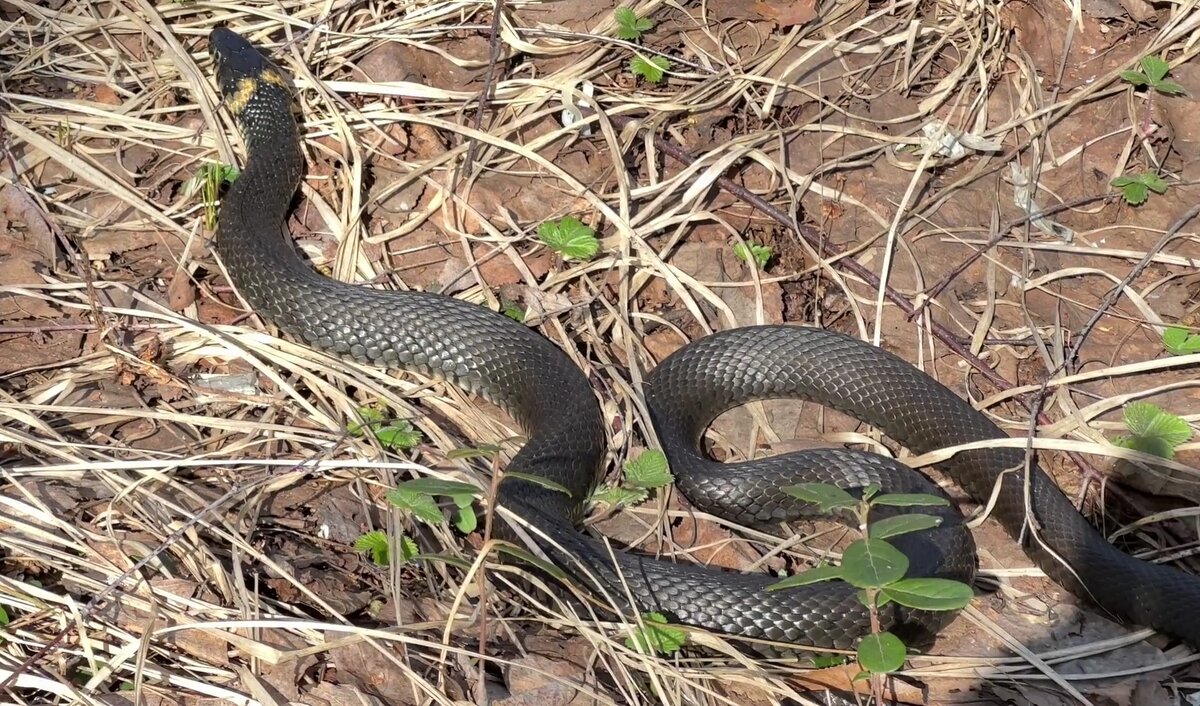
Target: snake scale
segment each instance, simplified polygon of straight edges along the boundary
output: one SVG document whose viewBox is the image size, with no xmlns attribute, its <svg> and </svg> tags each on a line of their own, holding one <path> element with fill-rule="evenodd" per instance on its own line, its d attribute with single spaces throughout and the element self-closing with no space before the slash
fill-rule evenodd
<svg viewBox="0 0 1200 706">
<path fill-rule="evenodd" d="M 496 499 L 541 532 L 548 554 L 586 580 L 590 588 L 615 597 L 631 595 L 639 610 L 660 612 L 676 622 L 733 635 L 819 647 L 849 648 L 869 629 L 868 617 L 849 585 L 835 581 L 777 593 L 764 590 L 777 579 L 670 562 L 634 552 L 613 551 L 576 528 L 583 502 L 597 480 L 606 450 L 605 423 L 588 377 L 557 346 L 525 325 L 471 303 L 437 294 L 380 290 L 331 280 L 314 271 L 289 241 L 282 227 L 304 167 L 292 92 L 282 73 L 251 44 L 228 29 L 216 28 L 209 38 L 224 106 L 237 118 L 247 152 L 246 165 L 221 202 L 216 244 L 233 285 L 253 310 L 284 332 L 317 349 L 375 366 L 408 369 L 449 380 L 508 409 L 529 437 L 508 467 L 546 478 L 569 490 L 569 494 L 515 476 L 502 479 Z M 845 450 L 803 451 L 749 462 L 722 464 L 710 460 L 700 446 L 706 427 L 722 412 L 753 400 L 799 398 L 834 408 L 872 425 L 917 454 L 1006 435 L 972 406 L 899 357 L 846 335 L 800 326 L 756 326 L 719 332 L 690 343 L 661 362 L 644 380 L 644 396 L 654 427 L 682 491 L 695 506 L 756 527 L 811 515 L 812 509 L 779 490 L 795 482 L 831 482 L 850 489 L 880 481 L 888 492 L 941 492 L 923 476 L 881 456 Z M 959 453 L 939 466 L 977 501 L 985 502 L 998 486 L 992 514 L 1052 579 L 1118 619 L 1156 628 L 1200 648 L 1200 580 L 1185 572 L 1133 558 L 1109 544 L 1042 470 L 1029 465 L 1029 508 L 1036 521 L 1036 540 L 1026 528 L 1024 450 L 989 447 Z M 913 564 L 909 573 L 971 581 L 975 573 L 974 542 L 956 512 L 947 512 L 939 528 L 896 539 Z M 883 625 L 920 640 L 937 632 L 952 615 L 904 610 L 892 604 L 883 611 Z"/>
</svg>

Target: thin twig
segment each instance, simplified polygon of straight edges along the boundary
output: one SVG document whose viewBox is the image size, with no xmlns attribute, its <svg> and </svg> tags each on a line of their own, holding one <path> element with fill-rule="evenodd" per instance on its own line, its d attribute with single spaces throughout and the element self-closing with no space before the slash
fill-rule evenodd
<svg viewBox="0 0 1200 706">
<path fill-rule="evenodd" d="M 1158 241 L 1141 259 L 1118 284 L 1113 287 L 1078 334 L 1065 359 L 1066 363 L 1073 369 L 1080 349 L 1096 325 L 1129 285 L 1137 279 L 1153 260 L 1154 256 L 1165 247 L 1167 243 L 1177 235 L 1184 225 L 1200 213 L 1200 203 L 1190 209 L 1171 226 Z"/>
</svg>

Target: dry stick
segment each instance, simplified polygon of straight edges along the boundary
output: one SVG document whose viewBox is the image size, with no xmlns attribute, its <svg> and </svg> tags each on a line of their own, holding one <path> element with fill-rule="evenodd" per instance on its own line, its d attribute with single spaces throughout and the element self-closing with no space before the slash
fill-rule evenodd
<svg viewBox="0 0 1200 706">
<path fill-rule="evenodd" d="M 502 20 L 505 9 L 505 0 L 494 0 L 493 15 L 488 38 L 489 42 L 489 59 L 474 120 L 474 127 L 477 132 L 482 132 L 483 116 L 490 106 L 496 71 L 502 44 L 500 34 Z M 462 171 L 454 177 L 456 182 L 468 176 L 472 170 L 479 144 L 478 140 L 471 141 L 464 159 Z M 487 610 L 482 610 L 480 614 L 479 629 L 479 651 L 481 655 L 487 655 Z M 484 527 L 484 545 L 491 540 L 493 533 L 493 517 L 495 502 L 489 502 Z M 486 572 L 480 571 L 477 576 L 480 606 L 486 606 L 488 602 Z M 486 682 L 485 676 L 487 659 L 480 659 L 478 665 L 478 695 L 484 695 Z M 498 471 L 498 466 L 494 466 L 490 496 L 492 500 L 497 499 L 501 475 Z M 497 457 L 493 463 L 499 463 Z"/>
<path fill-rule="evenodd" d="M 1186 223 L 1200 214 L 1200 203 L 1190 209 L 1171 226 L 1158 241 L 1129 272 L 1121 282 L 1113 287 L 1080 332 L 1065 359 L 1065 363 L 1072 367 L 1081 347 L 1101 318 L 1132 282 L 1138 278 L 1151 262 L 1154 256 L 1163 249 L 1170 240 L 1176 236 Z"/>
<path fill-rule="evenodd" d="M 1068 202 L 1060 203 L 1033 213 L 1028 213 L 1000 227 L 984 246 L 976 250 L 962 262 L 954 268 L 936 284 L 927 290 L 925 298 L 917 308 L 917 314 L 921 313 L 949 284 L 1003 239 L 1009 231 L 1026 224 L 1035 218 L 1046 217 L 1062 211 L 1085 205 L 1097 201 L 1108 201 L 1117 198 L 1115 192 L 1084 197 Z"/>
<path fill-rule="evenodd" d="M 1190 209 L 1174 223 L 1170 227 L 1159 240 L 1128 273 L 1119 284 L 1113 287 L 1080 332 L 1064 357 L 1061 368 L 1075 369 L 1078 354 L 1085 341 L 1101 318 L 1113 305 L 1125 289 L 1132 284 L 1150 264 L 1154 256 L 1163 249 L 1170 240 L 1176 236 L 1185 224 L 1200 214 L 1200 203 Z M 1113 494 L 1128 502 L 1140 511 L 1140 504 L 1135 503 L 1118 490 L 1114 490 Z M 1105 478 L 1098 475 L 1102 494 L 1106 488 Z M 1090 478 L 1085 475 L 1084 485 L 1081 491 L 1081 495 L 1086 492 Z M 1174 539 L 1181 539 L 1172 532 L 1164 528 L 1168 536 Z"/>
<path fill-rule="evenodd" d="M 481 132 L 484 113 L 490 105 L 495 76 L 495 68 L 499 58 L 501 44 L 500 39 L 500 29 L 505 6 L 505 0 L 495 0 L 494 4 L 492 21 L 489 34 L 489 58 L 482 88 L 480 94 L 479 104 L 474 119 L 474 129 Z M 472 140 L 464 160 L 462 175 L 469 174 L 474 162 L 479 142 Z"/>
</svg>

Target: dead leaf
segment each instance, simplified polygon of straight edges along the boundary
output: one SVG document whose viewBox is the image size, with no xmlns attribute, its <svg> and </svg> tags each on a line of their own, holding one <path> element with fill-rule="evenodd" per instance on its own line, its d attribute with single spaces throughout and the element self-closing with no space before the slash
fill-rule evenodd
<svg viewBox="0 0 1200 706">
<path fill-rule="evenodd" d="M 36 285 L 43 281 L 38 269 L 46 270 L 52 265 L 55 251 L 53 234 L 38 208 L 15 186 L 0 187 L 0 282 L 13 285 Z M 40 299 L 10 294 L 0 295 L 0 320 L 19 320 L 58 318 L 62 315 L 54 306 Z"/>
<path fill-rule="evenodd" d="M 516 659 L 505 668 L 506 685 L 511 695 L 496 702 L 497 706 L 582 706 L 596 702 L 580 690 L 584 687 L 575 687 L 569 682 L 583 682 L 586 673 L 582 667 L 564 659 L 557 659 L 535 654 L 530 654 Z"/>
<path fill-rule="evenodd" d="M 167 293 L 168 305 L 173 311 L 181 312 L 193 304 L 196 298 L 196 291 L 191 279 L 186 272 L 176 270 L 169 284 Z"/>
<path fill-rule="evenodd" d="M 329 653 L 329 658 L 338 668 L 338 682 L 356 686 L 367 693 L 377 695 L 386 703 L 398 706 L 418 703 L 420 692 L 414 688 L 407 676 L 390 660 L 373 646 L 365 642 L 356 642 L 332 649 Z M 341 635 L 331 634 L 330 639 L 338 639 Z"/>
<path fill-rule="evenodd" d="M 713 3 L 710 8 L 714 22 L 722 22 L 733 20 L 753 21 L 762 19 L 761 13 L 757 11 L 757 5 L 766 4 L 752 0 L 725 0 L 718 3 Z"/>
<path fill-rule="evenodd" d="M 773 2 L 756 2 L 754 7 L 756 12 L 764 18 L 773 21 L 781 28 L 787 28 L 807 24 L 818 17 L 816 5 L 816 0 L 799 0 L 789 3 Z"/>
<path fill-rule="evenodd" d="M 1152 5 L 1144 0 L 1121 0 L 1121 3 L 1132 19 L 1138 22 L 1150 22 L 1156 19 L 1157 13 Z"/>
<path fill-rule="evenodd" d="M 841 666 L 809 671 L 801 671 L 792 678 L 808 690 L 828 690 L 866 694 L 870 693 L 869 681 L 854 681 L 854 677 L 862 670 L 856 662 Z M 885 701 L 889 703 L 893 702 L 918 704 L 925 703 L 922 690 L 897 679 L 890 679 L 885 682 Z"/>
</svg>

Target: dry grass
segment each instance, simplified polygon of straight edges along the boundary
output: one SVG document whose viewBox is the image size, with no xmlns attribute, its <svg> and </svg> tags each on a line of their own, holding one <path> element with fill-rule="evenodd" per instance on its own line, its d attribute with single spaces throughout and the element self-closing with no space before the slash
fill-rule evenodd
<svg viewBox="0 0 1200 706">
<path fill-rule="evenodd" d="M 993 4 L 901 1 L 868 13 L 858 5 L 805 30 L 771 34 L 756 51 L 712 50 L 692 41 L 663 89 L 614 81 L 629 53 L 607 12 L 590 19 L 588 33 L 519 24 L 528 6 L 511 2 L 499 36 L 505 65 L 482 130 L 471 128 L 478 92 L 356 80 L 344 67 L 389 40 L 430 48 L 448 32 L 486 36 L 490 3 L 454 2 L 239 5 L 233 2 L 106 5 L 68 0 L 58 9 L 10 0 L 20 18 L 0 25 L 1 126 L 8 151 L 0 183 L 44 217 L 61 244 L 115 232 L 176 240 L 171 276 L 188 278 L 209 261 L 203 203 L 123 170 L 117 157 L 139 148 L 170 154 L 162 179 L 182 181 L 211 161 L 236 163 L 235 131 L 217 105 L 202 37 L 223 22 L 270 48 L 296 79 L 310 158 L 334 165 L 326 189 L 307 182 L 303 194 L 317 221 L 342 241 L 336 258 L 318 264 L 342 279 L 369 280 L 382 273 L 365 244 L 405 253 L 404 236 L 433 223 L 471 253 L 461 298 L 497 306 L 473 259 L 519 258 L 537 224 L 483 220 L 470 191 L 483 174 L 534 170 L 579 199 L 579 213 L 604 226 L 603 255 L 530 282 L 552 303 L 564 292 L 576 297 L 566 316 L 548 312 L 542 329 L 604 385 L 605 411 L 628 420 L 611 441 L 617 461 L 648 435 L 637 390 L 654 357 L 642 344 L 648 327 L 703 331 L 768 321 L 763 287 L 818 279 L 829 297 L 843 298 L 854 330 L 878 342 L 890 304 L 838 264 L 883 243 L 884 260 L 867 265 L 888 284 L 911 231 L 953 243 L 983 244 L 992 232 L 949 232 L 937 226 L 937 209 L 982 175 L 1004 171 L 1015 154 L 1027 172 L 1069 164 L 1079 145 L 1046 145 L 1047 126 L 1091 100 L 1125 92 L 1114 71 L 1061 98 L 1037 89 L 1038 68 L 1014 47 Z M 173 311 L 153 286 L 79 258 L 74 248 L 68 266 L 31 281 L 3 283 L 0 294 L 66 313 L 88 334 L 83 354 L 56 362 L 34 361 L 0 379 L 0 444 L 8 444 L 0 484 L 0 603 L 14 619 L 0 631 L 0 675 L 14 703 L 103 703 L 101 695 L 122 688 L 235 703 L 283 703 L 262 679 L 263 670 L 365 641 L 410 680 L 414 702 L 452 704 L 448 680 L 475 688 L 481 661 L 511 662 L 478 646 L 481 625 L 489 627 L 488 646 L 538 623 L 578 637 L 594 650 L 589 693 L 599 703 L 737 703 L 735 683 L 764 703 L 801 697 L 780 667 L 745 659 L 717 636 L 695 636 L 725 658 L 651 659 L 626 648 L 621 630 L 553 597 L 520 569 L 493 566 L 446 528 L 423 530 L 422 548 L 460 561 L 426 566 L 419 588 L 437 607 L 427 619 L 386 629 L 362 629 L 298 578 L 287 558 L 265 554 L 254 529 L 270 495 L 308 484 L 347 485 L 383 518 L 382 529 L 412 531 L 411 522 L 380 499 L 400 479 L 429 475 L 488 486 L 479 466 L 443 455 L 471 443 L 506 439 L 518 432 L 451 387 L 346 364 L 271 335 L 254 318 L 223 325 L 201 323 L 198 303 Z M 670 263 L 696 223 L 716 224 L 735 243 L 743 234 L 711 206 L 712 184 L 732 166 L 753 163 L 771 186 L 764 198 L 796 207 L 808 193 L 837 203 L 861 223 L 861 238 L 849 252 L 833 257 L 804 243 L 807 269 L 733 283 L 700 281 Z M 1053 421 L 1037 428 L 1036 448 L 1139 460 L 1105 441 L 1116 425 L 1102 418 L 1128 401 L 1200 385 L 1195 380 L 1162 382 L 1156 374 L 1200 364 L 1193 355 L 1119 362 L 1073 374 L 1058 371 L 1047 384 Z M 1104 236 L 1100 229 L 1065 243 L 1006 238 L 986 256 L 989 268 L 1007 269 L 1020 286 L 1004 297 L 989 290 L 974 326 L 957 330 L 984 361 L 1011 354 L 1012 347 L 986 341 L 1037 338 L 1046 368 L 1056 371 L 1067 352 L 1061 336 L 1047 326 L 998 327 L 997 310 L 1022 307 L 1029 291 L 1064 297 L 1054 282 L 1077 271 L 1034 277 L 997 254 L 1046 250 L 1111 257 L 1118 273 L 1144 257 L 1169 269 L 1195 265 L 1177 254 L 1084 246 Z M 844 99 L 869 87 L 872 92 L 913 92 L 918 109 L 893 124 L 934 117 L 1004 145 L 1001 152 L 973 154 L 933 199 L 919 190 L 930 169 L 953 160 L 916 152 L 921 135 L 863 128 Z M 585 183 L 542 154 L 545 147 L 578 138 L 575 125 L 523 140 L 526 130 L 581 99 L 584 81 L 603 87 L 592 138 L 611 159 L 639 146 L 650 169 L 636 174 L 614 159 L 606 184 Z M 1055 669 L 1064 659 L 1117 646 L 1098 642 L 1063 653 L 1020 650 L 1014 658 L 928 657 L 913 661 L 913 675 L 925 680 L 1056 681 L 1068 693 L 1075 691 Z M 743 113 L 745 129 L 681 168 L 640 131 L 615 128 L 609 115 L 635 116 L 644 128 L 680 139 L 666 119 L 724 107 Z M 384 230 L 365 230 L 367 165 L 387 165 L 436 194 Z M 378 404 L 414 421 L 428 442 L 410 463 L 345 430 L 363 404 Z M 839 189 L 838 173 L 881 157 L 912 174 L 909 192 L 885 214 Z M 787 85 L 775 64 L 833 51 L 861 56 L 833 85 Z M 1188 60 L 1200 46 L 1200 11 L 1183 2 L 1146 48 Z M 444 155 L 413 163 L 389 155 L 392 125 L 430 128 L 449 139 Z M 816 172 L 799 174 L 771 157 L 785 136 L 819 134 L 831 155 Z M 1003 403 L 1041 386 L 1023 384 L 976 401 L 1006 427 L 1022 433 L 1030 423 Z M 660 506 L 631 511 L 667 554 L 683 555 L 665 529 L 678 512 Z M 1112 376 L 1135 377 L 1138 389 L 1080 405 L 1072 386 Z M 637 298 L 658 282 L 690 317 L 686 324 L 641 309 Z M 800 125 L 775 123 L 783 89 L 807 94 L 819 109 Z M 1118 286 L 1149 328 L 1164 325 L 1143 289 L 1092 267 Z M 989 120 L 987 102 L 997 91 L 1020 97 L 1018 118 Z M 740 319 L 720 293 L 733 285 L 753 291 L 754 314 Z M 404 603 L 409 579 L 400 568 L 378 574 L 381 591 Z M 907 357 L 927 365 L 935 342 L 925 326 Z M 161 440 L 150 445 L 106 432 L 133 423 Z M 727 25 L 686 27 L 721 45 Z M 64 507 L 63 486 L 86 488 L 83 505 Z M 319 615 L 274 598 L 286 585 Z M 638 3 L 641 16 L 670 13 L 668 3 Z M 1004 631 L 976 611 L 964 616 L 996 635 Z M 870 145 L 846 153 L 833 148 L 850 135 Z M 476 578 L 487 568 L 487 602 L 479 605 Z M 787 546 L 798 557 L 820 556 L 821 547 Z M 927 77 L 935 61 L 951 68 L 935 82 Z M 159 395 L 110 394 L 114 385 Z M 768 551 L 780 541 L 747 533 Z M 1194 467 L 1160 464 L 1195 479 Z M 1126 157 L 1141 144 L 1130 128 Z M 231 370 L 203 380 L 193 372 Z M 280 581 L 264 592 L 264 575 Z"/>
</svg>

